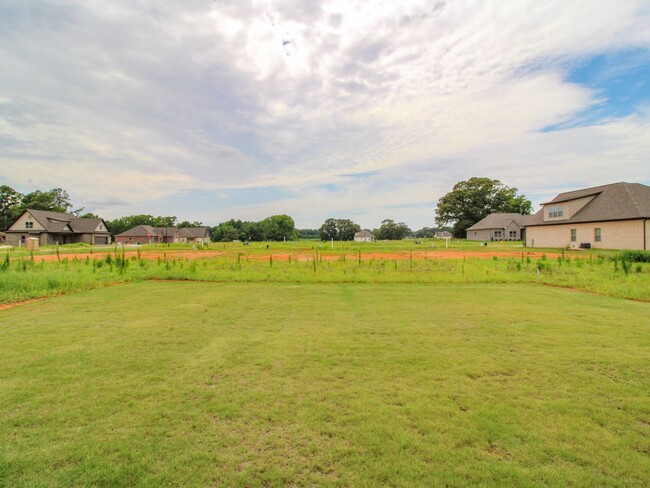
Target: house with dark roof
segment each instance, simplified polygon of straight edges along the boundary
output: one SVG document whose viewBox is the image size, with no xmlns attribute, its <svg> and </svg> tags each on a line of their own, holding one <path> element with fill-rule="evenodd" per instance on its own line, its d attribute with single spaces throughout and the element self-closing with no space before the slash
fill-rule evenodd
<svg viewBox="0 0 650 488">
<path fill-rule="evenodd" d="M 81 242 L 93 245 L 110 244 L 110 234 L 104 220 L 100 218 L 78 218 L 74 214 L 40 210 L 26 209 L 6 232 L 6 243 L 15 246 L 25 245 L 27 238 L 38 238 L 40 246 L 75 243 Z"/>
<path fill-rule="evenodd" d="M 468 240 L 483 241 L 499 241 L 504 240 L 513 241 L 522 239 L 522 231 L 529 216 L 525 216 L 517 213 L 494 213 L 489 215 L 466 230 L 466 235 Z"/>
<path fill-rule="evenodd" d="M 123 244 L 131 244 L 138 245 L 152 243 L 187 243 L 206 244 L 210 242 L 209 227 L 190 227 L 186 228 L 168 227 L 156 227 L 148 225 L 139 225 L 115 236 L 115 242 Z"/>
<path fill-rule="evenodd" d="M 526 245 L 530 247 L 582 248 L 623 249 L 648 250 L 650 245 L 650 187 L 642 184 L 623 182 L 561 193 L 550 201 L 542 204 L 542 208 L 526 222 Z"/>
<path fill-rule="evenodd" d="M 180 236 L 181 242 L 193 243 L 202 244 L 206 244 L 210 242 L 210 238 L 209 227 L 202 226 L 200 227 L 188 227 L 179 229 Z"/>
</svg>

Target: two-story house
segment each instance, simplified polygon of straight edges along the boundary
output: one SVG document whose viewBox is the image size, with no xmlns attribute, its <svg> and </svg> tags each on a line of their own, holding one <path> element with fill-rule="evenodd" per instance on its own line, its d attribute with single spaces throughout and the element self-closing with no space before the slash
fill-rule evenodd
<svg viewBox="0 0 650 488">
<path fill-rule="evenodd" d="M 38 238 L 40 245 L 51 245 L 77 243 L 82 242 L 93 245 L 110 244 L 110 234 L 103 219 L 99 218 L 78 218 L 74 214 L 40 210 L 26 209 L 6 232 L 6 243 L 15 246 L 25 245 L 27 238 Z"/>
<path fill-rule="evenodd" d="M 526 246 L 531 247 L 579 248 L 586 247 L 608 249 L 633 249 L 648 250 L 650 245 L 650 187 L 642 184 L 622 182 L 562 193 L 550 201 L 542 204 L 542 208 L 526 222 Z"/>
</svg>

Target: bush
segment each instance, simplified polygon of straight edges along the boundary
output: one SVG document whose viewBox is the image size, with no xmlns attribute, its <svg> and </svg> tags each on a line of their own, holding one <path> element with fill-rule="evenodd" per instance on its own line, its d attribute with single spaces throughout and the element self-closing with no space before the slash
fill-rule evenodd
<svg viewBox="0 0 650 488">
<path fill-rule="evenodd" d="M 617 254 L 620 260 L 634 263 L 650 263 L 650 252 L 646 251 L 638 250 L 627 250 L 623 251 Z"/>
</svg>

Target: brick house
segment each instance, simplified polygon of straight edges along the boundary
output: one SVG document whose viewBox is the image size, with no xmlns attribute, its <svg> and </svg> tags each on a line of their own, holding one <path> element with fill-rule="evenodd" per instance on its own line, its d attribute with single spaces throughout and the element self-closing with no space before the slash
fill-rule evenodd
<svg viewBox="0 0 650 488">
<path fill-rule="evenodd" d="M 180 228 L 174 227 L 156 227 L 148 225 L 139 225 L 115 236 L 115 242 L 123 244 L 133 244 L 138 245 L 152 243 L 193 243 L 206 244 L 210 242 L 209 227 L 203 227 Z"/>
<path fill-rule="evenodd" d="M 517 213 L 494 213 L 489 215 L 466 230 L 466 235 L 468 240 L 485 241 L 513 241 L 522 239 L 522 231 L 529 216 L 525 216 Z"/>
</svg>

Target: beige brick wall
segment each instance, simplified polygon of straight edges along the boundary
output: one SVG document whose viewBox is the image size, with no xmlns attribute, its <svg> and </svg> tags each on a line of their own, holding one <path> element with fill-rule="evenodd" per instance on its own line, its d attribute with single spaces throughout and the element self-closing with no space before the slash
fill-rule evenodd
<svg viewBox="0 0 650 488">
<path fill-rule="evenodd" d="M 624 221 L 555 225 L 526 227 L 526 246 L 531 247 L 571 248 L 574 244 L 577 248 L 581 243 L 590 243 L 592 248 L 599 249 L 643 249 L 644 244 L 643 233 L 643 220 Z M 595 242 L 595 228 L 601 228 L 601 242 Z M 571 229 L 576 229 L 576 241 L 571 243 Z M 647 238 L 650 234 L 646 227 Z M 650 222 L 645 225 L 650 228 Z M 646 244 L 650 245 L 649 239 Z"/>
<path fill-rule="evenodd" d="M 467 231 L 467 239 L 477 241 L 491 241 L 491 229 L 485 229 L 483 230 L 479 230 L 473 231 L 471 230 Z"/>
</svg>

